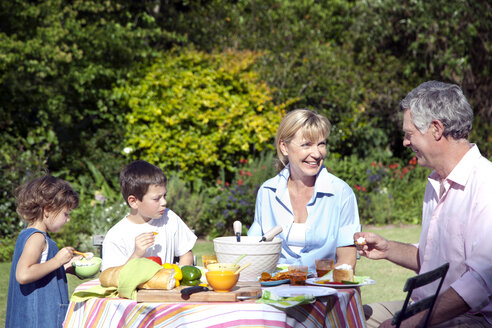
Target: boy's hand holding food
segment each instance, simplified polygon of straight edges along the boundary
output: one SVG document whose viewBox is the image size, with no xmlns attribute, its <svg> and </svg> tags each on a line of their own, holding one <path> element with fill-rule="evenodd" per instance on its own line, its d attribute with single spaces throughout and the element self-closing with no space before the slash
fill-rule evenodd
<svg viewBox="0 0 492 328">
<path fill-rule="evenodd" d="M 135 246 L 134 255 L 139 258 L 144 257 L 146 249 L 154 245 L 155 237 L 155 235 L 151 232 L 147 232 L 139 235 L 135 238 Z"/>
</svg>

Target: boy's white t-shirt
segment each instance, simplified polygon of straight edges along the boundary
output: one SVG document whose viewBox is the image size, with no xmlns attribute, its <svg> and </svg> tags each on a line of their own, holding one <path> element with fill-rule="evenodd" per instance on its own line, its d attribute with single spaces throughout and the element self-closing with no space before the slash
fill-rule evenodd
<svg viewBox="0 0 492 328">
<path fill-rule="evenodd" d="M 125 264 L 133 253 L 135 248 L 135 238 L 139 235 L 146 232 L 159 232 L 156 236 L 154 245 L 148 248 L 145 253 L 145 257 L 154 256 L 160 257 L 163 263 L 173 263 L 174 257 L 182 256 L 192 249 L 197 239 L 196 235 L 192 232 L 179 216 L 175 214 L 172 210 L 167 209 L 161 218 L 154 219 L 142 224 L 137 224 L 130 221 L 126 216 L 110 229 L 106 234 L 103 243 L 103 252 L 101 270 Z"/>
</svg>

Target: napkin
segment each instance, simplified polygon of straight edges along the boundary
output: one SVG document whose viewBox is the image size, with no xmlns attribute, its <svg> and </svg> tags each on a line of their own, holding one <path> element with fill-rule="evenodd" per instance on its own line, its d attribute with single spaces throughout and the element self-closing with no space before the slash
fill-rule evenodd
<svg viewBox="0 0 492 328">
<path fill-rule="evenodd" d="M 77 291 L 73 293 L 70 299 L 71 302 L 84 302 L 92 298 L 113 298 L 118 297 L 117 287 L 105 287 L 98 285 L 85 290 Z"/>
<path fill-rule="evenodd" d="M 118 280 L 118 292 L 120 297 L 136 300 L 137 292 L 136 290 L 137 286 L 149 280 L 163 267 L 155 262 L 144 258 L 135 258 L 126 263 L 119 273 Z"/>
<path fill-rule="evenodd" d="M 270 290 L 262 290 L 262 297 L 255 303 L 262 303 L 269 304 L 276 307 L 281 308 L 288 308 L 303 304 L 311 303 L 315 302 L 315 297 L 309 294 L 292 297 L 282 297 L 276 294 Z"/>
<path fill-rule="evenodd" d="M 74 302 L 82 302 L 92 298 L 117 297 L 121 297 L 136 300 L 137 292 L 136 290 L 138 285 L 147 281 L 153 277 L 162 267 L 155 262 L 144 258 L 136 258 L 138 259 L 133 259 L 126 263 L 119 273 L 118 280 L 118 288 L 112 287 L 104 287 L 100 285 L 89 288 L 88 289 L 74 292 L 70 300 Z"/>
</svg>

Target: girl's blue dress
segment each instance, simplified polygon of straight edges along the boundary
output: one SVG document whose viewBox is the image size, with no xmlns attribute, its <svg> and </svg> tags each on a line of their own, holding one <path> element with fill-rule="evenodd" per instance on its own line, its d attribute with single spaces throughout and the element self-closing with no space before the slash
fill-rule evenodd
<svg viewBox="0 0 492 328">
<path fill-rule="evenodd" d="M 44 235 L 49 245 L 47 261 L 52 258 L 58 253 L 58 248 L 55 242 L 50 238 L 48 234 L 34 228 L 29 228 L 22 230 L 16 242 L 12 263 L 9 284 L 6 319 L 6 327 L 10 327 L 14 328 L 21 327 L 43 328 L 48 327 L 61 327 L 68 308 L 69 302 L 67 280 L 65 270 L 63 266 L 34 282 L 20 286 L 16 279 L 16 267 L 27 240 L 33 233 L 40 232 Z"/>
</svg>

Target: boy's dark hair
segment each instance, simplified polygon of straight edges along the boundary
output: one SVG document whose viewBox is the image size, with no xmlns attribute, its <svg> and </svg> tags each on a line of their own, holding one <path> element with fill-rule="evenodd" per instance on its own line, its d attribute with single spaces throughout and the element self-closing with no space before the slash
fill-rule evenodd
<svg viewBox="0 0 492 328">
<path fill-rule="evenodd" d="M 128 198 L 131 194 L 141 201 L 147 192 L 150 185 L 166 186 L 167 178 L 161 169 L 154 165 L 142 160 L 137 160 L 124 167 L 120 174 L 120 187 L 123 197 L 129 206 Z"/>
<path fill-rule="evenodd" d="M 71 210 L 77 207 L 79 203 L 79 199 L 78 195 L 73 189 L 69 183 L 61 179 L 48 175 L 31 180 L 31 181 L 18 187 L 15 192 L 17 209 L 17 212 L 25 222 L 31 223 L 43 218 L 43 214 L 45 209 L 52 211 L 57 213 L 65 208 Z"/>
</svg>

